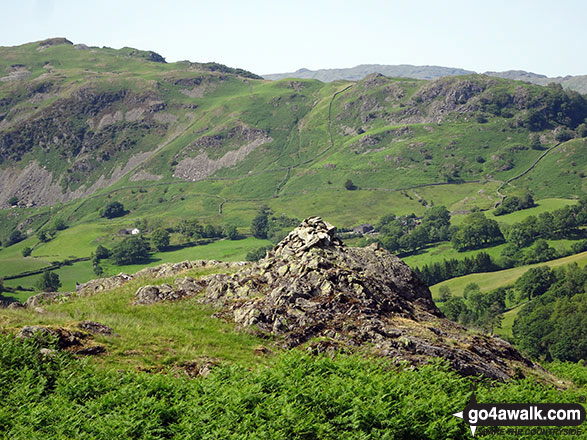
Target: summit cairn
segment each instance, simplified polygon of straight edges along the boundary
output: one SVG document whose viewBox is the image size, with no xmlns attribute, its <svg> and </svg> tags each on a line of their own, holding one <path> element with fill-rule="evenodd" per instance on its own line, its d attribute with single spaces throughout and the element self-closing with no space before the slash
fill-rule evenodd
<svg viewBox="0 0 587 440">
<path fill-rule="evenodd" d="M 343 246 L 342 241 L 336 237 L 336 227 L 324 221 L 319 217 L 310 217 L 302 222 L 300 226 L 291 231 L 272 251 L 275 256 L 283 257 L 293 255 L 298 255 L 314 246 L 322 248 L 326 248 L 338 246 Z"/>
<path fill-rule="evenodd" d="M 287 348 L 302 346 L 313 352 L 353 351 L 388 357 L 416 365 L 428 362 L 432 358 L 445 358 L 455 370 L 466 375 L 482 375 L 491 379 L 504 380 L 536 367 L 507 342 L 495 337 L 472 333 L 463 327 L 446 319 L 433 302 L 430 291 L 407 265 L 377 244 L 362 248 L 347 248 L 336 235 L 336 228 L 318 217 L 309 217 L 293 230 L 261 260 L 232 274 L 218 274 L 200 278 L 202 291 L 195 294 L 198 301 L 215 305 L 220 311 L 214 315 L 235 322 L 241 327 L 261 335 L 275 335 L 278 343 Z"/>
</svg>

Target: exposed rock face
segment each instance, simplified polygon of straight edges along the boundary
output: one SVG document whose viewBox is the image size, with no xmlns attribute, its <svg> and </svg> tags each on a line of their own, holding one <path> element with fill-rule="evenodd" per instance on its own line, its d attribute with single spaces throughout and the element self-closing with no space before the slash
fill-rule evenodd
<svg viewBox="0 0 587 440">
<path fill-rule="evenodd" d="M 445 319 L 434 303 L 429 290 L 401 260 L 376 245 L 365 248 L 346 248 L 335 235 L 335 228 L 315 216 L 304 221 L 258 263 L 243 269 L 233 275 L 212 275 L 199 280 L 208 285 L 198 301 L 218 305 L 221 309 L 217 316 L 232 320 L 244 327 L 253 327 L 260 333 L 277 335 L 285 347 L 290 348 L 308 342 L 310 349 L 320 352 L 336 349 L 358 350 L 408 361 L 414 364 L 426 362 L 432 357 L 446 358 L 456 370 L 467 375 L 483 375 L 492 379 L 505 380 L 515 375 L 515 366 L 528 368 L 534 365 L 525 359 L 508 343 L 497 338 L 468 333 L 465 328 Z"/>
</svg>

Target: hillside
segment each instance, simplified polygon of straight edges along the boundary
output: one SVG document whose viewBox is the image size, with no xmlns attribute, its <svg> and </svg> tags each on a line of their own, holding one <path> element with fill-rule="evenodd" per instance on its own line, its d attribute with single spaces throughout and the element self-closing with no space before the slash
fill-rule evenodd
<svg viewBox="0 0 587 440">
<path fill-rule="evenodd" d="M 587 105 L 584 97 L 556 86 L 543 87 L 515 81 L 477 75 L 453 76 L 430 81 L 370 75 L 357 82 L 304 80 L 268 81 L 240 69 L 209 63 L 165 63 L 164 57 L 148 51 L 86 47 L 60 38 L 0 49 L 0 189 L 0 239 L 5 245 L 14 231 L 20 231 L 19 242 L 0 250 L 4 276 L 50 266 L 57 261 L 87 259 L 76 263 L 87 280 L 92 270 L 88 260 L 99 244 L 109 247 L 120 239 L 116 232 L 139 225 L 148 233 L 158 228 L 177 229 L 182 222 L 194 220 L 217 227 L 235 226 L 240 234 L 250 235 L 250 224 L 263 204 L 285 223 L 317 214 L 346 229 L 365 222 L 375 223 L 387 213 L 423 215 L 431 205 L 444 205 L 455 214 L 493 207 L 506 194 L 521 194 L 529 189 L 538 197 L 577 198 L 586 192 L 585 120 Z M 260 243 L 251 239 L 232 253 L 229 248 L 240 241 L 210 247 L 238 259 Z M 124 216 L 108 219 L 100 215 L 101 208 L 115 201 L 124 204 Z M 156 258 L 185 259 L 192 250 L 174 241 L 179 247 Z M 71 270 L 67 282 L 80 281 Z M 49 241 L 40 240 L 48 230 L 52 235 Z M 55 232 L 55 221 L 67 228 Z M 29 247 L 31 256 L 21 255 Z"/>
<path fill-rule="evenodd" d="M 370 74 L 376 73 L 391 77 L 395 77 L 431 80 L 449 76 L 457 76 L 474 74 L 478 72 L 457 68 L 434 66 L 392 65 L 368 64 L 348 68 L 311 70 L 303 68 L 293 72 L 269 74 L 263 74 L 264 78 L 270 80 L 279 80 L 289 78 L 315 79 L 325 82 L 343 80 L 358 81 Z M 482 74 L 494 77 L 513 80 L 517 80 L 545 86 L 551 83 L 560 84 L 563 88 L 576 91 L 583 94 L 587 93 L 587 75 L 582 75 L 558 77 L 550 77 L 520 70 L 511 70 L 500 72 L 486 72 Z"/>
</svg>

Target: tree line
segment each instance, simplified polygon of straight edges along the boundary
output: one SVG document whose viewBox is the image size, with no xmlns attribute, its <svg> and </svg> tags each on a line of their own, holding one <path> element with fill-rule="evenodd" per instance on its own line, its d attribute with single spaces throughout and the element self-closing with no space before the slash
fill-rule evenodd
<svg viewBox="0 0 587 440">
<path fill-rule="evenodd" d="M 531 269 L 516 282 L 516 287 L 531 300 L 522 307 L 514 322 L 513 329 L 514 340 L 518 346 L 532 356 L 552 360 L 576 362 L 583 359 L 587 359 L 587 324 L 587 267 L 579 268 L 576 263 L 564 268 L 551 269 L 547 267 L 540 267 Z"/>
<path fill-rule="evenodd" d="M 506 242 L 505 246 L 497 260 L 482 252 L 473 257 L 462 259 L 448 259 L 441 262 L 427 264 L 415 270 L 424 282 L 430 285 L 452 278 L 478 272 L 496 271 L 522 265 L 538 263 L 585 251 L 587 247 L 587 238 L 573 244 L 568 252 L 557 251 L 548 244 L 547 239 L 580 238 L 585 236 L 584 228 L 587 224 L 587 198 L 583 198 L 577 205 L 569 206 L 550 212 L 541 213 L 537 216 L 530 216 L 515 224 L 501 226 L 494 220 L 486 218 L 482 212 L 475 212 L 467 216 L 459 226 L 450 226 L 446 229 L 453 247 L 459 251 L 479 249 Z M 380 239 L 382 246 L 387 247 L 387 240 L 385 235 Z M 426 227 L 425 216 L 418 228 Z"/>
</svg>

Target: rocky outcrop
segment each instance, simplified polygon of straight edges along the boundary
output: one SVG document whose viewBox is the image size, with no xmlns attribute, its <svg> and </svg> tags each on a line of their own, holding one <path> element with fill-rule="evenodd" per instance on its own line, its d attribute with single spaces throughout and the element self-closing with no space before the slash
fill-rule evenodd
<svg viewBox="0 0 587 440">
<path fill-rule="evenodd" d="M 78 326 L 80 329 L 84 330 L 93 334 L 108 335 L 106 336 L 116 335 L 111 327 L 101 323 L 93 321 L 84 321 L 78 324 Z"/>
<path fill-rule="evenodd" d="M 96 279 L 77 285 L 76 292 L 43 292 L 29 297 L 23 305 L 29 308 L 34 308 L 58 302 L 66 302 L 74 296 L 89 296 L 114 289 L 122 286 L 131 280 L 146 278 L 165 278 L 174 276 L 193 269 L 205 269 L 231 271 L 245 267 L 250 263 L 246 262 L 223 262 L 215 260 L 196 260 L 176 263 L 168 263 L 158 266 L 145 268 L 134 274 L 121 273 L 111 277 Z M 194 295 L 202 290 L 204 285 L 190 277 L 183 277 L 175 280 L 176 287 L 172 289 L 174 293 L 167 295 L 162 292 L 154 296 L 159 299 L 153 302 L 168 300 L 175 300 Z M 0 308 L 8 307 L 9 303 L 0 301 Z M 136 304 L 147 304 L 152 302 L 140 302 Z M 161 290 L 161 286 L 156 286 Z"/>
<path fill-rule="evenodd" d="M 41 348 L 41 354 L 46 355 L 51 355 L 52 351 L 47 349 L 46 345 L 52 341 L 55 341 L 57 348 L 62 350 L 66 350 L 78 355 L 96 355 L 106 351 L 104 346 L 94 343 L 90 335 L 80 331 L 72 331 L 68 329 L 60 327 L 34 326 L 27 326 L 20 329 L 16 336 L 21 339 L 30 339 L 35 338 L 46 347 Z"/>
<path fill-rule="evenodd" d="M 232 275 L 218 274 L 199 279 L 206 286 L 198 300 L 221 308 L 216 316 L 231 320 L 243 327 L 260 334 L 277 336 L 277 340 L 287 349 L 306 344 L 308 349 L 317 352 L 340 350 L 360 351 L 408 362 L 417 365 L 438 357 L 446 359 L 458 371 L 466 375 L 482 375 L 492 379 L 505 380 L 534 365 L 507 342 L 495 337 L 470 333 L 463 327 L 446 319 L 435 305 L 429 290 L 403 261 L 376 245 L 363 248 L 347 248 L 336 236 L 334 227 L 315 216 L 304 221 L 258 263 L 245 268 Z"/>
<path fill-rule="evenodd" d="M 39 307 L 43 305 L 61 301 L 67 301 L 71 297 L 72 293 L 56 292 L 44 292 L 37 294 L 30 297 L 25 301 L 24 306 L 28 308 L 32 308 Z"/>
</svg>

